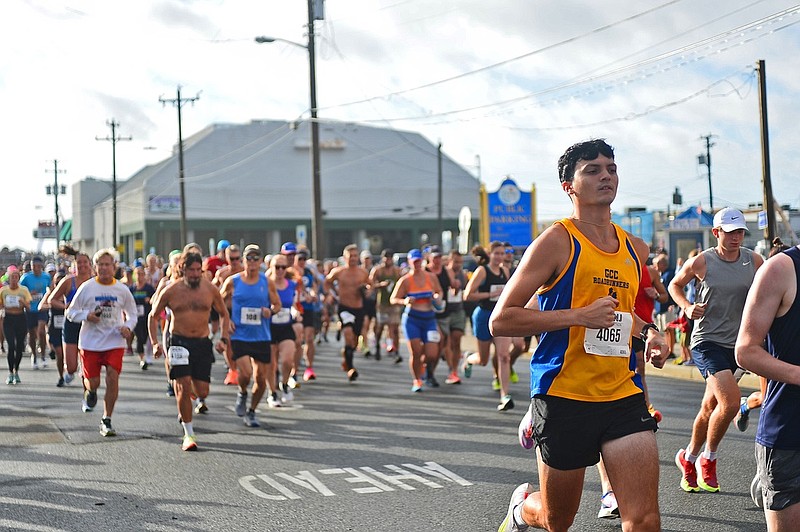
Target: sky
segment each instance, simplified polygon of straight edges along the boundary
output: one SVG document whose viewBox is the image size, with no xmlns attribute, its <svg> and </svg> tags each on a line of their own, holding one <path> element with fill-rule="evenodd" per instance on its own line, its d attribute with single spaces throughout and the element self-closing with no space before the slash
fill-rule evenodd
<svg viewBox="0 0 800 532">
<path fill-rule="evenodd" d="M 605 137 L 615 148 L 621 183 L 613 211 L 633 207 L 667 210 L 710 205 L 707 168 L 696 157 L 707 150 L 704 137 L 710 134 L 713 205 L 743 208 L 762 200 L 762 161 L 757 60 L 765 60 L 772 187 L 778 203 L 800 207 L 800 160 L 795 154 L 800 76 L 795 75 L 800 49 L 800 5 L 782 0 L 670 0 L 583 2 L 562 0 L 326 0 L 324 19 L 316 23 L 318 117 L 420 133 L 495 191 L 508 175 L 524 190 L 536 186 L 540 221 L 570 215 L 570 202 L 558 185 L 556 160 L 570 144 L 591 138 Z M 54 197 L 44 189 L 54 182 L 54 161 L 58 160 L 58 182 L 68 189 L 59 199 L 62 220 L 72 218 L 70 185 L 87 177 L 112 178 L 112 145 L 109 119 L 120 123 L 116 134 L 133 140 L 116 142 L 116 179 L 125 180 L 143 167 L 168 157 L 177 139 L 177 110 L 158 98 L 175 98 L 178 85 L 184 98 L 200 96 L 181 110 L 184 138 L 214 123 L 246 123 L 253 119 L 292 120 L 309 118 L 308 53 L 300 45 L 306 44 L 307 2 L 300 0 L 70 0 L 4 0 L 0 5 L 0 135 L 4 190 L 0 220 L 0 246 L 47 250 L 56 247 L 53 240 L 42 242 L 31 237 L 38 220 L 54 219 Z M 259 34 L 294 42 L 254 43 Z M 671 205 L 674 188 L 679 187 L 684 205 Z"/>
</svg>

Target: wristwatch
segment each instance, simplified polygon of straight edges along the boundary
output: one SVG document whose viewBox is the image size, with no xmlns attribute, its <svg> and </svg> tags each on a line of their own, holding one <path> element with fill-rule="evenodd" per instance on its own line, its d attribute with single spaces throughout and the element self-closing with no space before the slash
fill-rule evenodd
<svg viewBox="0 0 800 532">
<path fill-rule="evenodd" d="M 648 332 L 650 329 L 654 330 L 658 333 L 660 332 L 657 326 L 653 323 L 648 323 L 643 326 L 643 327 L 640 333 L 640 337 L 643 342 L 647 342 L 648 336 Z"/>
</svg>

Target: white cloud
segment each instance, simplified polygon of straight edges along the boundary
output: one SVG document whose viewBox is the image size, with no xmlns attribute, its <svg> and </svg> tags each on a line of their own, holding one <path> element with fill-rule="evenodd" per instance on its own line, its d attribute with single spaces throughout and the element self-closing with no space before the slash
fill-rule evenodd
<svg viewBox="0 0 800 532">
<path fill-rule="evenodd" d="M 736 91 L 759 58 L 767 61 L 773 187 L 780 202 L 800 204 L 799 163 L 793 152 L 798 84 L 794 71 L 800 40 L 800 25 L 779 29 L 798 20 L 797 14 L 687 56 L 685 61 L 660 61 L 644 78 L 578 85 L 569 90 L 548 90 L 581 77 L 630 64 L 698 42 L 794 5 L 787 1 L 716 0 L 705 2 L 634 3 L 616 0 L 599 4 L 556 1 L 478 0 L 326 0 L 326 20 L 318 25 L 318 100 L 323 118 L 358 120 L 420 132 L 432 142 L 442 141 L 446 153 L 468 168 L 480 155 L 482 176 L 491 190 L 509 173 L 524 187 L 537 183 L 541 217 L 568 215 L 569 203 L 557 185 L 556 159 L 571 142 L 594 136 L 604 136 L 616 147 L 622 182 L 616 208 L 635 205 L 666 209 L 675 186 L 680 186 L 686 203 L 709 202 L 705 170 L 695 159 L 704 149 L 700 135 L 715 134 L 712 163 L 715 206 L 729 203 L 741 206 L 760 200 L 761 163 L 757 87 L 753 80 Z M 111 171 L 111 146 L 94 138 L 111 134 L 104 122 L 112 117 L 121 123 L 119 134 L 134 136 L 134 141 L 118 144 L 117 173 L 121 179 L 168 154 L 177 137 L 176 110 L 159 104 L 158 97 L 173 98 L 179 83 L 188 97 L 202 91 L 197 105 L 185 107 L 183 129 L 187 137 L 214 122 L 245 122 L 254 118 L 292 119 L 308 112 L 308 65 L 305 50 L 283 43 L 255 45 L 255 35 L 269 35 L 303 43 L 306 18 L 304 2 L 142 0 L 130 3 L 91 1 L 80 2 L 11 0 L 0 7 L 0 113 L 6 187 L 22 199 L 0 213 L 0 244 L 34 246 L 30 233 L 38 218 L 52 218 L 52 198 L 44 195 L 44 186 L 52 181 L 52 158 L 68 171 L 59 179 L 68 185 L 88 175 L 108 177 Z M 392 96 L 387 95 L 480 69 L 527 53 L 525 58 L 455 80 Z M 730 75 L 730 84 L 719 84 L 708 94 L 657 111 Z M 62 211 L 69 217 L 70 196 L 62 197 Z M 430 118 L 385 122 L 389 118 L 426 116 Z M 527 98 L 503 105 L 487 105 L 533 94 Z M 372 98 L 369 102 L 345 107 L 339 104 Z M 651 13 L 624 21 L 650 8 Z M 444 114 L 480 106 L 469 112 Z"/>
</svg>

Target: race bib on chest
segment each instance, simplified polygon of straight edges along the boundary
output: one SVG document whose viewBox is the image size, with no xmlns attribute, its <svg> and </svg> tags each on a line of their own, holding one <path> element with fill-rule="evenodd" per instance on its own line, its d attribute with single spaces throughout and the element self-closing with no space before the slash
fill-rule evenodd
<svg viewBox="0 0 800 532">
<path fill-rule="evenodd" d="M 586 353 L 594 355 L 618 357 L 628 357 L 630 352 L 629 345 L 633 323 L 633 319 L 631 313 L 615 312 L 615 322 L 610 328 L 593 329 L 585 328 L 584 347 Z"/>
<path fill-rule="evenodd" d="M 279 312 L 272 317 L 272 324 L 282 325 L 290 323 L 292 319 L 291 311 L 286 308 L 282 308 Z"/>
<path fill-rule="evenodd" d="M 490 285 L 490 301 L 497 301 L 502 292 L 502 291 L 506 284 L 499 284 L 497 285 Z"/>
<path fill-rule="evenodd" d="M 101 312 L 100 316 L 101 320 L 105 321 L 109 321 L 113 320 L 113 311 L 114 307 L 109 305 L 109 306 L 104 305 L 99 308 L 101 308 Z"/>
<path fill-rule="evenodd" d="M 32 300 L 33 302 L 37 302 L 41 300 L 43 298 L 43 294 L 37 292 L 33 292 L 32 295 Z"/>
<path fill-rule="evenodd" d="M 65 315 L 57 315 L 53 316 L 53 324 L 54 328 L 59 329 L 63 329 L 65 319 Z"/>
<path fill-rule="evenodd" d="M 17 295 L 7 295 L 5 296 L 4 305 L 6 307 L 11 307 L 16 308 L 20 306 L 20 297 Z"/>
<path fill-rule="evenodd" d="M 184 366 L 189 364 L 189 351 L 185 347 L 181 346 L 170 346 L 168 350 L 169 363 L 171 367 L 178 366 Z"/>
<path fill-rule="evenodd" d="M 144 312 L 145 308 L 144 305 L 137 305 L 137 315 L 138 317 L 142 317 L 146 314 Z"/>
<path fill-rule="evenodd" d="M 261 308 L 246 307 L 242 307 L 240 315 L 240 323 L 246 325 L 261 325 L 262 312 Z"/>
</svg>

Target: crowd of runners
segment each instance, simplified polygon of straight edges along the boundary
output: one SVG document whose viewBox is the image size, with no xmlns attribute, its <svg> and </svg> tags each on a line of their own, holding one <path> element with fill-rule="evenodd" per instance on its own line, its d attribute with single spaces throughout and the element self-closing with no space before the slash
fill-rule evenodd
<svg viewBox="0 0 800 532">
<path fill-rule="evenodd" d="M 161 258 L 153 253 L 128 265 L 118 261 L 115 250 L 103 249 L 91 256 L 65 246 L 56 258 L 35 257 L 23 265 L 24 273 L 9 265 L 0 292 L 5 334 L 2 349 L 8 344 L 8 385 L 21 385 L 20 365 L 28 352 L 32 372 L 53 363 L 58 373 L 57 388 L 82 383 L 81 409 L 91 413 L 97 406 L 102 373 L 105 368 L 105 387 L 100 432 L 105 436 L 116 435 L 112 420 L 124 357 L 137 355 L 141 371 L 165 371 L 168 395 L 174 396 L 183 433 L 182 449 L 197 449 L 193 418 L 208 411 L 212 364 L 219 359 L 227 368 L 224 383 L 238 388 L 234 410 L 248 428 L 260 426 L 256 411 L 263 400 L 267 409 L 292 405 L 298 385 L 318 379 L 314 364 L 317 344 L 341 341 L 342 377 L 353 383 L 359 378 L 358 361 L 369 357 L 399 364 L 398 379 L 405 359 L 412 394 L 439 387 L 439 377 L 448 386 L 459 385 L 472 375 L 472 366 L 493 364 L 491 387 L 499 394 L 498 412 L 515 408 L 508 383 L 519 381 L 512 364 L 530 345 L 530 338 L 493 338 L 488 329 L 488 317 L 513 270 L 514 248 L 495 241 L 486 251 L 478 245 L 471 251 L 478 265 L 473 273 L 463 270 L 464 257 L 455 250 L 445 255 L 437 245 L 398 254 L 383 249 L 374 265 L 371 252 L 347 245 L 338 261 L 314 261 L 305 247 L 288 241 L 272 254 L 265 254 L 256 243 L 241 247 L 222 239 L 209 257 L 194 242 Z M 477 352 L 462 352 L 463 333 L 472 330 L 477 338 Z"/>
<path fill-rule="evenodd" d="M 619 183 L 613 149 L 601 139 L 570 146 L 557 163 L 561 186 L 572 202 L 573 214 L 553 224 L 534 241 L 516 265 L 514 248 L 503 241 L 471 249 L 477 267 L 467 273 L 462 254 L 432 246 L 396 254 L 384 249 L 374 265 L 372 253 L 349 244 L 338 261 L 313 260 L 307 248 L 288 242 L 268 255 L 256 243 L 240 247 L 222 239 L 209 257 L 194 243 L 169 253 L 165 261 L 153 254 L 124 265 L 110 248 L 89 255 L 66 247 L 50 262 L 37 256 L 20 267 L 10 265 L 2 275 L 0 345 L 7 353 L 9 386 L 21 385 L 20 367 L 27 349 L 32 372 L 54 362 L 60 388 L 82 382 L 81 410 L 91 413 L 98 405 L 102 371 L 106 369 L 100 434 L 113 437 L 112 413 L 118 396 L 123 356 L 137 354 L 141 371 L 154 371 L 162 358 L 168 393 L 175 397 L 185 452 L 197 449 L 192 417 L 208 412 L 212 362 L 220 358 L 228 368 L 223 384 L 239 387 L 233 411 L 249 427 L 260 427 L 256 413 L 263 400 L 270 409 L 291 405 L 300 383 L 338 377 L 315 372 L 316 345 L 341 341 L 341 378 L 353 383 L 363 376 L 357 367 L 364 357 L 408 364 L 411 394 L 446 386 L 457 386 L 472 376 L 474 365 L 492 366 L 492 388 L 498 392 L 498 412 L 514 409 L 510 384 L 519 381 L 513 363 L 536 342 L 530 361 L 531 384 L 527 411 L 519 425 L 519 444 L 536 452 L 539 485 L 524 483 L 514 490 L 500 531 L 568 530 L 581 500 L 586 466 L 598 466 L 603 490 L 598 518 L 620 518 L 623 530 L 660 530 L 658 449 L 655 436 L 661 416 L 648 399 L 645 364 L 662 367 L 678 347 L 677 364 L 695 365 L 705 380 L 705 391 L 686 446 L 675 451 L 680 490 L 721 492 L 717 469 L 722 438 L 731 425 L 747 431 L 750 410 L 761 407 L 755 447 L 757 473 L 750 486 L 753 502 L 764 510 L 769 530 L 793 530 L 800 513 L 800 402 L 800 357 L 796 347 L 800 340 L 800 251 L 776 241 L 769 260 L 741 246 L 747 229 L 742 211 L 727 207 L 714 214 L 712 247 L 694 252 L 672 272 L 665 250 L 655 253 L 640 239 L 611 222 L 611 208 Z M 737 381 L 747 369 L 761 376 L 761 390 L 742 398 Z M 477 350 L 464 354 L 461 341 L 468 330 L 474 334 Z"/>
</svg>

